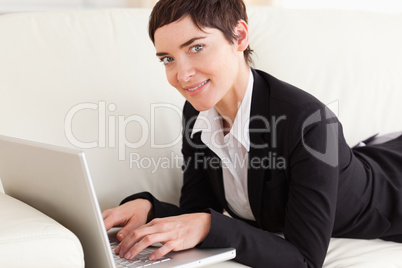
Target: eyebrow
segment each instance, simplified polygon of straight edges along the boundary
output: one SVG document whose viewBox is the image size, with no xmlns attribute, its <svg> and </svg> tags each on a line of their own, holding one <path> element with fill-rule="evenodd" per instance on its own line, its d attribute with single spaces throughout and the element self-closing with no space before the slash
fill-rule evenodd
<svg viewBox="0 0 402 268">
<path fill-rule="evenodd" d="M 190 45 L 194 42 L 198 40 L 206 38 L 207 37 L 196 37 L 194 38 L 193 38 L 187 41 L 179 46 L 181 48 L 183 48 Z M 155 56 L 165 56 L 169 54 L 165 52 L 159 52 L 155 54 L 157 55 Z"/>
</svg>

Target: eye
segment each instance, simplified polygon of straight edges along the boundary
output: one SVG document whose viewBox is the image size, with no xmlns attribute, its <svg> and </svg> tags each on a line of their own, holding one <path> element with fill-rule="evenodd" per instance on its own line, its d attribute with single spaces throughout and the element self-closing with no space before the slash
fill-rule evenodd
<svg viewBox="0 0 402 268">
<path fill-rule="evenodd" d="M 173 58 L 171 57 L 164 57 L 160 59 L 161 62 L 166 65 L 173 61 Z"/>
<path fill-rule="evenodd" d="M 196 45 L 192 47 L 191 48 L 191 52 L 196 53 L 200 51 L 204 48 L 204 45 L 203 45 L 199 44 L 201 45 Z"/>
</svg>

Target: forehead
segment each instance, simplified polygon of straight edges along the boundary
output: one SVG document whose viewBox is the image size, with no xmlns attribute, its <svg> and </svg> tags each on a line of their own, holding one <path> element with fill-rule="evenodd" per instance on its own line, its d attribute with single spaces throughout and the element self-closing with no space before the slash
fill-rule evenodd
<svg viewBox="0 0 402 268">
<path fill-rule="evenodd" d="M 155 46 L 157 50 L 167 48 L 173 46 L 177 47 L 191 39 L 195 37 L 204 37 L 214 32 L 216 29 L 204 27 L 202 30 L 196 26 L 190 17 L 186 16 L 186 17 L 161 27 L 156 30 L 154 36 L 155 42 Z"/>
</svg>

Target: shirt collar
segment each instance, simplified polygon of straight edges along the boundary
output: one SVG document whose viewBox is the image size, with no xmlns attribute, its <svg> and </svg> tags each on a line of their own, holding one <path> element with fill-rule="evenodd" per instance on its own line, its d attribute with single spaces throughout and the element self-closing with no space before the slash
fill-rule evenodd
<svg viewBox="0 0 402 268">
<path fill-rule="evenodd" d="M 250 68 L 248 83 L 246 91 L 242 101 L 231 129 L 230 134 L 234 136 L 245 148 L 248 152 L 250 149 L 250 144 L 249 127 L 252 93 L 253 89 L 254 77 Z M 220 118 L 220 116 L 214 106 L 210 109 L 205 111 L 201 111 L 198 115 L 191 133 L 191 139 L 196 132 L 202 132 L 201 135 L 202 141 L 207 145 L 206 141 L 209 141 L 212 135 L 216 131 L 222 131 L 223 127 Z"/>
</svg>

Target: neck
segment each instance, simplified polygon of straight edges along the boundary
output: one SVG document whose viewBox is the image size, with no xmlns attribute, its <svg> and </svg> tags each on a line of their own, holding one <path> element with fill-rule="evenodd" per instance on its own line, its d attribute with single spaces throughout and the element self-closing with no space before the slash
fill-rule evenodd
<svg viewBox="0 0 402 268">
<path fill-rule="evenodd" d="M 233 124 L 242 101 L 246 92 L 249 78 L 249 71 L 250 67 L 246 64 L 239 70 L 239 73 L 232 89 L 217 103 L 215 107 L 219 114 L 222 116 L 223 120 L 224 134 L 226 135 L 230 130 Z"/>
</svg>

